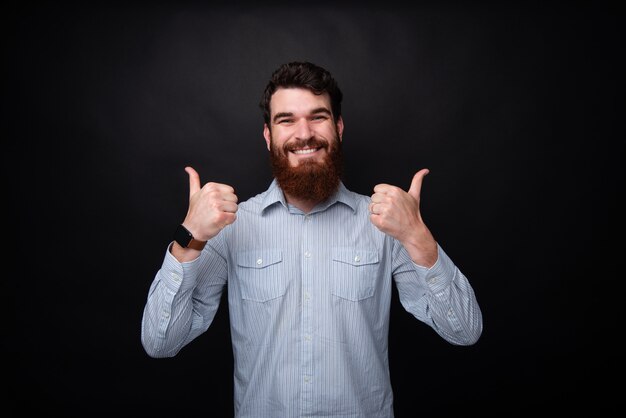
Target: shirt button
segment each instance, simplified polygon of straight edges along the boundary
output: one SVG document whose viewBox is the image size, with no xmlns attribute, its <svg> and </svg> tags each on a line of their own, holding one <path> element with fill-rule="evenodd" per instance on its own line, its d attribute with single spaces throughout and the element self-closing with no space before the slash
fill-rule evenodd
<svg viewBox="0 0 626 418">
<path fill-rule="evenodd" d="M 308 251 L 307 250 L 304 254 L 306 258 L 310 258 L 311 257 L 311 253 Z"/>
<path fill-rule="evenodd" d="M 305 376 L 304 379 L 304 381 L 308 383 L 309 381 L 310 383 L 310 378 L 309 376 Z"/>
<path fill-rule="evenodd" d="M 310 293 L 307 291 L 305 291 L 304 294 L 304 298 L 307 300 L 311 299 L 310 298 Z"/>
<path fill-rule="evenodd" d="M 449 317 L 452 317 L 453 316 L 453 312 L 452 309 L 449 309 L 447 313 L 448 318 Z"/>
<path fill-rule="evenodd" d="M 256 260 L 256 264 L 258 265 L 261 265 L 263 261 L 261 258 L 259 258 Z"/>
<path fill-rule="evenodd" d="M 429 284 L 434 284 L 438 282 L 436 281 L 438 281 L 436 277 L 434 277 L 428 280 Z"/>
<path fill-rule="evenodd" d="M 179 282 L 181 279 L 179 275 L 175 273 L 171 273 L 171 277 L 172 277 L 174 281 Z"/>
<path fill-rule="evenodd" d="M 304 337 L 306 341 L 311 341 L 311 336 L 307 334 L 304 336 Z"/>
<path fill-rule="evenodd" d="M 165 318 L 169 318 L 170 315 L 169 312 L 165 311 L 163 311 L 163 317 Z"/>
<path fill-rule="evenodd" d="M 359 263 L 361 260 L 360 256 L 358 255 L 354 257 L 354 261 L 357 263 Z"/>
</svg>

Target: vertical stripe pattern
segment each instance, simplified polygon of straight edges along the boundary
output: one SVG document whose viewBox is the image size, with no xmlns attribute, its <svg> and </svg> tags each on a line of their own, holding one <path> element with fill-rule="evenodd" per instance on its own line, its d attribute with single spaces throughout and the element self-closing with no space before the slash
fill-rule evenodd
<svg viewBox="0 0 626 418">
<path fill-rule="evenodd" d="M 237 220 L 209 242 L 199 258 L 189 263 L 180 263 L 167 251 L 162 265 L 151 284 L 142 321 L 142 342 L 147 353 L 154 357 L 173 357 L 183 347 L 208 329 L 218 307 L 222 292 L 227 288 L 234 359 L 235 414 L 237 418 L 318 417 L 393 418 L 393 401 L 388 362 L 389 311 L 393 284 L 397 286 L 401 302 L 405 309 L 452 344 L 469 345 L 476 342 L 482 331 L 482 316 L 470 283 L 440 247 L 438 262 L 429 269 L 415 265 L 402 245 L 373 226 L 368 213 L 369 197 L 350 192 L 341 184 L 335 197 L 306 214 L 287 204 L 275 180 L 268 190 L 240 204 Z"/>
</svg>

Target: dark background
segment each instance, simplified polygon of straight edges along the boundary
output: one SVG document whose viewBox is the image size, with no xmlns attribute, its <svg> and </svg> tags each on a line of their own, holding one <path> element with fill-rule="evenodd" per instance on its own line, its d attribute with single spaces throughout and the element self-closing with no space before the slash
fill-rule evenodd
<svg viewBox="0 0 626 418">
<path fill-rule="evenodd" d="M 408 188 L 413 174 L 423 166 L 431 169 L 422 189 L 422 214 L 436 238 L 472 283 L 484 314 L 484 333 L 476 346 L 453 347 L 404 311 L 394 295 L 389 352 L 397 417 L 511 416 L 592 409 L 596 415 L 623 409 L 620 338 L 624 317 L 620 286 L 624 244 L 621 206 L 624 172 L 624 122 L 623 13 L 603 2 L 574 3 L 434 2 L 401 6 L 391 2 L 347 4 L 316 2 L 296 7 L 281 3 L 50 2 L 3 6 L 2 148 L 5 219 L 3 292 L 9 325 L 3 335 L 5 395 L 15 417 L 37 412 L 50 416 L 81 417 L 112 413 L 139 416 L 232 416 L 232 358 L 226 305 L 222 303 L 212 327 L 173 359 L 149 359 L 140 343 L 140 323 L 147 292 L 176 226 L 184 218 L 189 191 L 184 165 L 194 165 L 203 180 L 232 184 L 242 201 L 265 189 L 271 180 L 258 101 L 272 70 L 285 61 L 310 60 L 331 70 L 344 92 L 346 185 L 368 195 L 376 183 L 387 182 Z"/>
</svg>

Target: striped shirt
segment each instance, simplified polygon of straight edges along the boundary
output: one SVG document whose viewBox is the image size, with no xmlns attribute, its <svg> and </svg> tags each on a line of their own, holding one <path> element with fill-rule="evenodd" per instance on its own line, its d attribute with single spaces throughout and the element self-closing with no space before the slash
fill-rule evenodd
<svg viewBox="0 0 626 418">
<path fill-rule="evenodd" d="M 392 280 L 396 285 L 402 306 L 453 345 L 471 345 L 477 341 L 482 331 L 482 316 L 470 283 L 439 246 L 437 263 L 429 269 L 416 265 L 399 242 L 378 230 L 369 220 L 369 197 L 348 191 L 342 183 L 336 194 L 307 214 L 288 204 L 274 179 L 268 190 L 240 204 L 236 221 L 210 240 L 198 259 L 181 264 L 167 251 L 162 265 L 151 285 L 144 311 L 141 338 L 146 352 L 153 357 L 171 357 L 208 329 L 218 308 L 223 290 L 227 287 L 234 361 L 234 411 L 237 418 L 337 417 L 380 418 L 393 417 L 393 400 L 388 361 L 388 337 Z"/>
</svg>

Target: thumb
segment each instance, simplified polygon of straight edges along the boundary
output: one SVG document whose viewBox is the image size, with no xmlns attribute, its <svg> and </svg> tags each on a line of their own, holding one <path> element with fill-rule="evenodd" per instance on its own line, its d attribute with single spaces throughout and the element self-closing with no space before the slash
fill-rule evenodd
<svg viewBox="0 0 626 418">
<path fill-rule="evenodd" d="M 197 192 L 201 189 L 200 180 L 199 174 L 196 171 L 196 170 L 189 166 L 188 165 L 185 169 L 189 176 L 189 193 L 190 199 Z"/>
<path fill-rule="evenodd" d="M 423 179 L 429 172 L 429 169 L 422 169 L 415 174 L 412 180 L 408 193 L 414 198 L 419 201 L 420 200 L 420 196 Z"/>
</svg>

